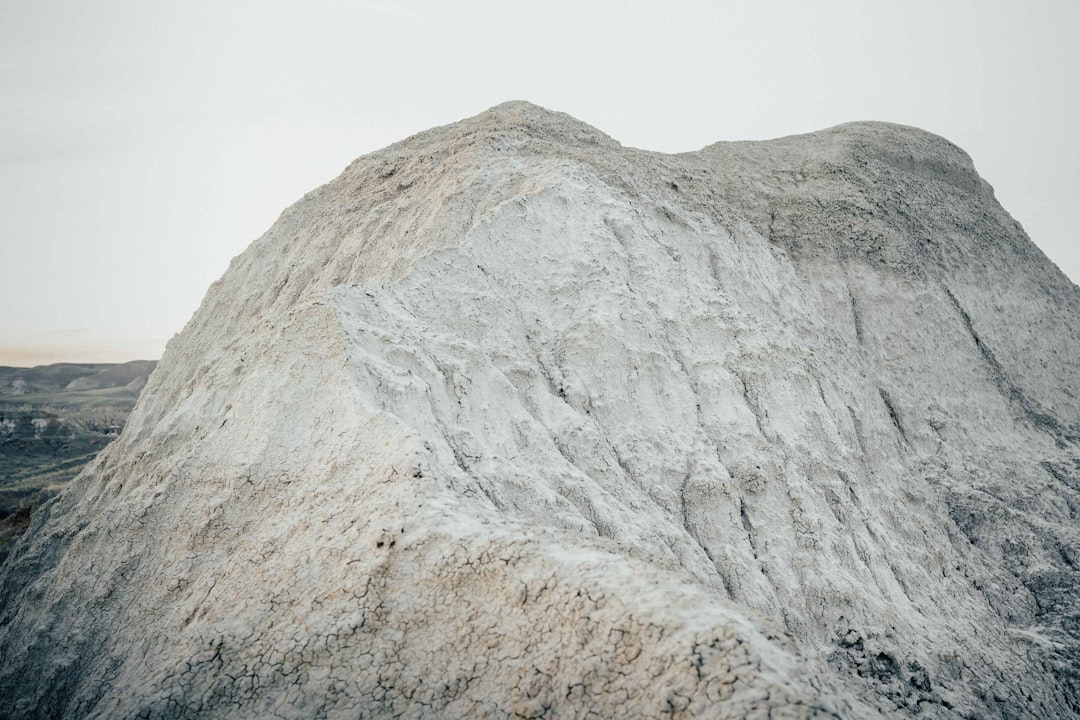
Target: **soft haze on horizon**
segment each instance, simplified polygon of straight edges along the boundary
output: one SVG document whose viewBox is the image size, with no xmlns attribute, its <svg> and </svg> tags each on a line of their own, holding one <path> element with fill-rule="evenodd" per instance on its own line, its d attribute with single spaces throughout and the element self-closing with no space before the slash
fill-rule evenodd
<svg viewBox="0 0 1080 720">
<path fill-rule="evenodd" d="M 1003 204 L 1051 259 L 1075 281 L 1080 281 L 1080 244 L 1074 240 L 1071 205 L 1080 185 L 1079 108 L 1073 72 L 1080 66 L 1080 4 L 1063 0 L 1036 2 L 804 2 L 552 3 L 533 5 L 472 1 L 456 3 L 341 0 L 148 3 L 141 0 L 9 0 L 0 7 L 0 188 L 6 201 L 0 219 L 0 301 L 8 310 L 0 321 L 0 365 L 154 359 L 193 313 L 211 281 L 293 201 L 337 175 L 352 159 L 427 128 L 462 119 L 508 99 L 524 99 L 577 117 L 627 145 L 668 152 L 693 150 L 719 140 L 762 139 L 812 131 L 857 119 L 911 124 L 942 135 L 966 149 Z"/>
</svg>

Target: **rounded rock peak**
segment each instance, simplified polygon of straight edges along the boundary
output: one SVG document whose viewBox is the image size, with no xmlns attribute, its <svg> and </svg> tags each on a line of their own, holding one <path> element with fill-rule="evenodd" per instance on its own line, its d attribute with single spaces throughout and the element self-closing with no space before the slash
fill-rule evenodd
<svg viewBox="0 0 1080 720">
<path fill-rule="evenodd" d="M 525 100 L 511 100 L 496 105 L 474 116 L 475 120 L 483 119 L 489 122 L 513 125 L 525 122 L 557 123 L 567 121 L 577 124 L 586 124 L 565 113 L 548 109 Z"/>
<path fill-rule="evenodd" d="M 505 101 L 496 105 L 481 113 L 481 115 L 495 114 L 525 114 L 539 116 L 562 115 L 565 113 L 553 111 L 526 100 L 522 100 L 518 99 Z"/>
<path fill-rule="evenodd" d="M 841 124 L 815 133 L 819 137 L 827 138 L 843 148 L 843 154 L 858 166 L 870 161 L 879 162 L 897 171 L 947 183 L 962 191 L 977 194 L 992 193 L 990 186 L 980 177 L 970 156 L 962 148 L 940 135 L 912 126 L 876 121 L 860 121 Z"/>
<path fill-rule="evenodd" d="M 554 111 L 524 100 L 514 100 L 498 104 L 474 116 L 449 127 L 460 127 L 469 132 L 487 132 L 494 133 L 519 132 L 536 139 L 619 147 L 619 143 L 600 130 L 566 113 Z"/>
<path fill-rule="evenodd" d="M 567 114 L 550 110 L 526 101 L 516 100 L 498 104 L 476 115 L 445 125 L 434 127 L 352 161 L 350 169 L 395 157 L 415 156 L 476 147 L 480 139 L 485 138 L 498 145 L 506 141 L 511 145 L 525 145 L 540 153 L 560 146 L 621 148 L 620 144 L 601 131 Z"/>
<path fill-rule="evenodd" d="M 844 123 L 819 131 L 817 135 L 834 135 L 846 137 L 849 142 L 876 146 L 895 150 L 946 157 L 953 161 L 974 168 L 970 155 L 960 147 L 941 135 L 913 126 L 881 121 L 854 121 Z"/>
<path fill-rule="evenodd" d="M 959 146 L 939 135 L 916 127 L 880 121 L 854 121 L 811 132 L 758 141 L 721 141 L 703 148 L 701 152 L 705 157 L 728 156 L 751 158 L 765 166 L 805 166 L 823 163 L 863 169 L 870 167 L 947 183 L 966 193 L 992 196 L 992 189 L 979 175 L 969 155 Z"/>
</svg>

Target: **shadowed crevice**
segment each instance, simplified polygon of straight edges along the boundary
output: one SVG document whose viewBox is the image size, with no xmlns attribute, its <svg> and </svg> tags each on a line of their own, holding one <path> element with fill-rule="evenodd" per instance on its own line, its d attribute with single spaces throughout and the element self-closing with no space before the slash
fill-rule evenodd
<svg viewBox="0 0 1080 720">
<path fill-rule="evenodd" d="M 1029 422 L 1037 428 L 1059 436 L 1063 429 L 1057 419 L 1039 410 L 1034 402 L 1029 399 L 1011 380 L 991 349 L 976 331 L 970 316 L 949 288 L 942 286 L 944 292 L 959 315 L 964 326 L 983 359 L 998 390 Z"/>
</svg>

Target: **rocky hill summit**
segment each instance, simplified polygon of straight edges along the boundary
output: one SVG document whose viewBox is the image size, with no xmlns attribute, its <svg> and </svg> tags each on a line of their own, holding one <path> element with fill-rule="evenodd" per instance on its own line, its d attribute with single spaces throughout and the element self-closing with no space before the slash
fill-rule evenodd
<svg viewBox="0 0 1080 720">
<path fill-rule="evenodd" d="M 367 155 L 293 206 L 231 265 L 160 361 L 120 436 L 57 498 L 41 509 L 0 572 L 0 713 L 10 717 L 359 717 L 1060 718 L 1080 714 L 1080 291 L 1036 249 L 957 146 L 915 128 L 862 122 L 775 141 L 724 143 L 676 156 L 630 149 L 569 116 L 511 102 Z"/>
</svg>

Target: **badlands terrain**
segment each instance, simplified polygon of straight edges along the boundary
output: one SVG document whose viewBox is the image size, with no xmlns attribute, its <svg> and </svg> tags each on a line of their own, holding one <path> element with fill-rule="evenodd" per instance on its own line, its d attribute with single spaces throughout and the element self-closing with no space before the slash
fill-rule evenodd
<svg viewBox="0 0 1080 720">
<path fill-rule="evenodd" d="M 1080 712 L 1080 291 L 1032 244 L 961 150 L 940 137 L 909 127 L 863 122 L 766 142 L 723 142 L 677 156 L 631 149 L 568 116 L 516 101 L 364 156 L 290 208 L 233 263 L 155 369 L 123 432 L 64 492 L 39 510 L 0 572 L 0 715 L 13 718 L 469 718 L 1064 718 Z"/>
<path fill-rule="evenodd" d="M 150 361 L 134 361 L 121 364 L 78 364 L 66 363 L 26 368 L 0 366 L 0 563 L 14 539 L 26 526 L 32 509 L 52 496 L 80 471 L 95 455 L 117 436 L 155 364 Z"/>
</svg>

